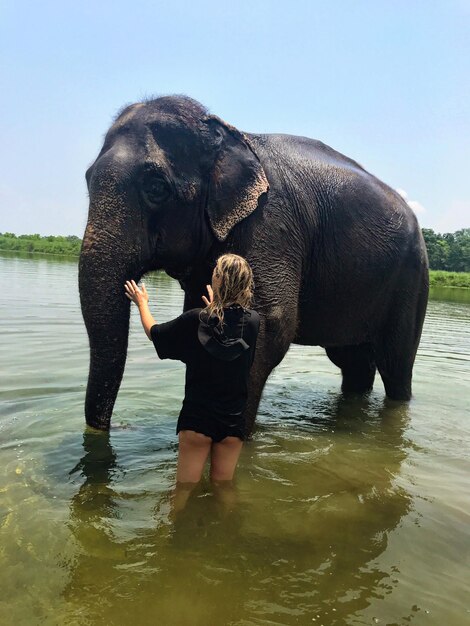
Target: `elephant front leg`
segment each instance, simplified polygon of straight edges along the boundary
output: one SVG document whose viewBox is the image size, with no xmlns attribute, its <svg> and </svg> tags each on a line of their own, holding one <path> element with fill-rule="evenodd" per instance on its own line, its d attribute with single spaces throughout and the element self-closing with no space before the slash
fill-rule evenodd
<svg viewBox="0 0 470 626">
<path fill-rule="evenodd" d="M 284 314 L 265 318 L 262 316 L 255 354 L 255 358 L 250 373 L 247 406 L 245 412 L 245 421 L 248 438 L 252 435 L 258 409 L 266 382 L 273 369 L 282 361 L 294 337 L 295 323 L 288 328 L 282 327 L 282 319 L 287 319 Z M 289 312 L 290 319 L 294 318 L 293 314 Z"/>
<path fill-rule="evenodd" d="M 265 363 L 256 365 L 256 360 L 253 365 L 250 377 L 248 392 L 248 398 L 245 413 L 245 419 L 246 431 L 249 438 L 251 438 L 259 405 L 261 400 L 263 390 L 268 377 L 274 367 L 274 365 L 270 367 L 263 364 Z"/>
</svg>

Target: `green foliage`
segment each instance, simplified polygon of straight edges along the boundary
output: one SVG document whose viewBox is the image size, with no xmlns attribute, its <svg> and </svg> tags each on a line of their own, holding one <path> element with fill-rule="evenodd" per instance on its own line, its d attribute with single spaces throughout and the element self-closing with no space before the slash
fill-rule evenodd
<svg viewBox="0 0 470 626">
<path fill-rule="evenodd" d="M 430 270 L 430 287 L 451 287 L 470 288 L 470 272 L 455 272 L 439 271 Z"/>
<path fill-rule="evenodd" d="M 470 228 L 466 228 L 453 233 L 438 234 L 431 229 L 424 229 L 422 230 L 428 253 L 430 268 L 433 270 L 444 270 L 450 272 L 470 272 Z"/>
<path fill-rule="evenodd" d="M 78 256 L 80 251 L 81 243 L 81 239 L 75 235 L 69 236 L 46 236 L 42 237 L 38 234 L 16 236 L 14 233 L 0 233 L 0 250 L 46 253 L 73 256 Z"/>
</svg>

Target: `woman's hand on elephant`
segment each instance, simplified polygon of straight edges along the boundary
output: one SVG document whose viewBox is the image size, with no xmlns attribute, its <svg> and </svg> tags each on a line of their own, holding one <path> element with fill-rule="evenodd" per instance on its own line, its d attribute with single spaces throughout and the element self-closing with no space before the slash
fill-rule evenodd
<svg viewBox="0 0 470 626">
<path fill-rule="evenodd" d="M 126 293 L 125 295 L 139 307 L 143 304 L 148 304 L 149 296 L 144 283 L 143 282 L 140 290 L 134 279 L 130 281 L 126 281 L 125 286 Z"/>
<path fill-rule="evenodd" d="M 209 296 L 209 300 L 207 297 L 203 295 L 202 298 L 202 299 L 206 306 L 207 306 L 212 303 L 213 299 L 213 291 L 211 285 L 206 285 L 207 291 Z"/>
</svg>

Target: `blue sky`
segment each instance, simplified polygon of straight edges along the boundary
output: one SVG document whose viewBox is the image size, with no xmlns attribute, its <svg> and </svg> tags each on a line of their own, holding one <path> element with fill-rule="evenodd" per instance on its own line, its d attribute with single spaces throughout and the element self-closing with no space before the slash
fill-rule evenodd
<svg viewBox="0 0 470 626">
<path fill-rule="evenodd" d="M 351 157 L 394 188 L 402 189 L 418 214 L 421 225 L 443 232 L 470 226 L 470 0 L 326 0 L 148 1 L 8 1 L 0 2 L 0 135 L 0 232 L 83 235 L 87 214 L 87 197 L 84 172 L 99 151 L 102 138 L 116 111 L 124 104 L 155 94 L 185 93 L 197 99 L 222 118 L 247 132 L 284 132 L 317 138 Z"/>
</svg>

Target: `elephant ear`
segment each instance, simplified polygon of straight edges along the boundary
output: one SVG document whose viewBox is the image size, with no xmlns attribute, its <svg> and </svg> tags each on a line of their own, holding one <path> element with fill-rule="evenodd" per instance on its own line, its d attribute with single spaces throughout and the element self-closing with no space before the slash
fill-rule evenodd
<svg viewBox="0 0 470 626">
<path fill-rule="evenodd" d="M 213 232 L 219 241 L 224 241 L 233 227 L 239 222 L 248 216 L 257 208 L 260 195 L 267 193 L 269 186 L 265 172 L 256 154 L 250 145 L 248 139 L 239 131 L 215 116 L 207 116 L 205 122 L 210 131 L 213 144 L 217 150 L 215 162 L 210 175 L 207 204 L 206 208 Z"/>
</svg>

